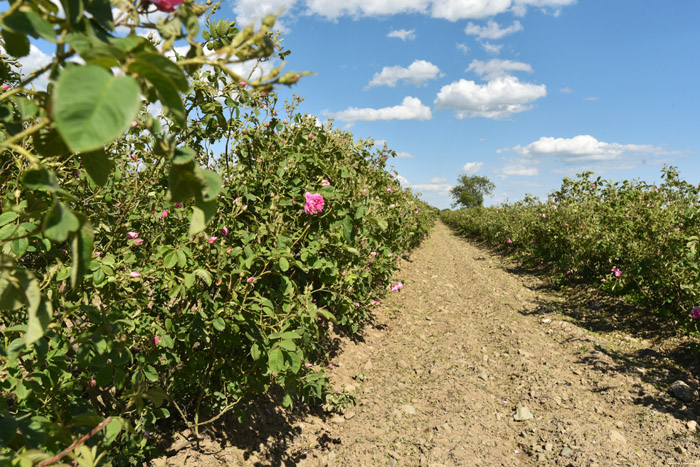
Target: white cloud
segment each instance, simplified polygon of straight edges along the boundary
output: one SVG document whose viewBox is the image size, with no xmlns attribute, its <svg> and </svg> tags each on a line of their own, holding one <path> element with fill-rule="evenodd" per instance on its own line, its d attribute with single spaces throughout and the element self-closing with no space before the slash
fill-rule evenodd
<svg viewBox="0 0 700 467">
<path fill-rule="evenodd" d="M 481 44 L 482 48 L 488 53 L 492 54 L 497 55 L 499 54 L 503 46 L 502 44 L 500 45 L 493 44 L 489 42 L 485 42 Z"/>
<path fill-rule="evenodd" d="M 463 166 L 462 170 L 467 173 L 477 173 L 482 168 L 484 163 L 482 162 L 468 162 Z"/>
<path fill-rule="evenodd" d="M 477 117 L 483 117 L 495 119 L 504 118 L 516 113 L 528 110 L 532 107 L 530 103 L 547 95 L 546 86 L 520 82 L 516 77 L 511 76 L 497 77 L 484 85 L 463 79 L 442 87 L 435 101 L 436 109 L 450 109 L 454 110 L 458 119 Z"/>
<path fill-rule="evenodd" d="M 445 19 L 452 21 L 469 18 L 476 19 L 493 16 L 508 10 L 511 5 L 511 0 L 433 0 L 432 3 L 431 13 L 433 17 Z"/>
<path fill-rule="evenodd" d="M 331 117 L 346 122 L 388 120 L 430 120 L 432 116 L 430 108 L 422 104 L 419 98 L 409 97 L 405 97 L 401 105 L 377 109 L 371 108 L 361 108 L 351 107 L 345 110 L 335 113 L 330 114 Z"/>
<path fill-rule="evenodd" d="M 343 16 L 359 17 L 417 13 L 429 15 L 433 17 L 455 21 L 463 19 L 478 19 L 491 17 L 502 13 L 513 12 L 521 16 L 525 14 L 529 6 L 551 11 L 556 14 L 565 6 L 573 4 L 577 0 L 305 0 L 306 14 L 317 14 L 334 21 Z M 245 13 L 245 17 L 254 17 L 258 11 L 276 12 L 283 0 L 268 0 L 264 2 L 257 0 L 240 0 L 235 8 L 238 15 Z M 297 0 L 289 0 L 288 9 L 292 9 Z M 265 9 L 267 4 L 274 5 Z"/>
<path fill-rule="evenodd" d="M 409 187 L 417 191 L 430 191 L 443 193 L 447 193 L 455 186 L 450 184 L 438 183 L 430 183 L 428 184 L 423 184 L 409 185 Z"/>
<path fill-rule="evenodd" d="M 49 64 L 52 60 L 52 56 L 47 55 L 34 45 L 30 43 L 30 53 L 26 56 L 19 59 L 19 61 L 22 65 L 21 74 L 23 78 L 35 71 Z M 34 86 L 36 90 L 46 90 L 49 80 L 48 70 L 33 80 L 30 84 L 30 86 Z"/>
<path fill-rule="evenodd" d="M 446 182 L 447 180 L 446 178 L 434 177 L 430 180 L 430 183 L 435 184 L 442 184 Z"/>
<path fill-rule="evenodd" d="M 469 52 L 469 48 L 466 44 L 462 43 L 457 43 L 456 45 L 457 49 L 461 51 L 465 54 L 466 54 Z"/>
<path fill-rule="evenodd" d="M 367 87 L 382 86 L 394 87 L 399 80 L 404 80 L 415 85 L 425 85 L 428 80 L 437 78 L 440 74 L 439 68 L 430 62 L 423 60 L 416 60 L 406 68 L 399 66 L 384 67 L 380 72 L 375 74 Z"/>
<path fill-rule="evenodd" d="M 465 34 L 476 36 L 478 40 L 489 39 L 494 40 L 503 38 L 505 36 L 522 30 L 523 28 L 520 22 L 516 21 L 510 26 L 502 29 L 499 24 L 493 20 L 489 20 L 486 26 L 480 26 L 471 22 L 468 23 L 465 29 Z"/>
<path fill-rule="evenodd" d="M 492 79 L 498 77 L 506 75 L 511 71 L 518 71 L 533 72 L 532 68 L 529 64 L 522 62 L 516 62 L 508 60 L 492 59 L 487 62 L 477 60 L 473 60 L 469 66 L 465 71 L 468 72 L 472 71 L 480 76 L 484 76 L 488 79 Z"/>
<path fill-rule="evenodd" d="M 275 26 L 277 29 L 286 30 L 280 18 L 289 15 L 295 4 L 296 0 L 266 0 L 262 1 L 256 0 L 239 0 L 234 3 L 233 11 L 236 15 L 236 21 L 243 27 L 259 22 L 263 18 L 270 14 L 277 14 L 280 10 L 284 8 L 283 12 L 280 16 Z"/>
<path fill-rule="evenodd" d="M 571 93 L 574 91 L 571 88 L 567 86 L 568 87 L 561 88 L 560 91 L 562 93 Z"/>
<path fill-rule="evenodd" d="M 403 41 L 410 40 L 414 40 L 416 37 L 415 33 L 415 29 L 408 30 L 404 29 L 397 30 L 393 30 L 388 33 L 386 37 L 393 38 L 398 38 Z"/>
<path fill-rule="evenodd" d="M 402 186 L 408 186 L 409 184 L 408 180 L 404 177 L 400 175 L 397 175 L 396 177 L 399 182 L 400 182 Z"/>
<path fill-rule="evenodd" d="M 595 101 L 599 100 L 599 98 L 594 96 L 588 96 L 590 97 L 586 97 L 582 100 L 589 101 Z"/>
<path fill-rule="evenodd" d="M 591 135 L 579 135 L 572 138 L 541 137 L 540 139 L 525 146 L 518 145 L 512 148 L 499 149 L 498 152 L 514 152 L 531 160 L 540 160 L 554 158 L 571 163 L 618 160 L 624 156 L 655 155 L 659 156 L 671 154 L 660 147 L 649 145 L 611 143 L 599 141 Z"/>
<path fill-rule="evenodd" d="M 399 152 L 396 154 L 396 158 L 414 159 L 415 157 L 415 156 L 407 152 Z"/>
<path fill-rule="evenodd" d="M 540 173 L 536 167 L 527 167 L 523 165 L 519 164 L 511 164 L 499 170 L 499 173 L 505 176 L 536 176 Z"/>
</svg>

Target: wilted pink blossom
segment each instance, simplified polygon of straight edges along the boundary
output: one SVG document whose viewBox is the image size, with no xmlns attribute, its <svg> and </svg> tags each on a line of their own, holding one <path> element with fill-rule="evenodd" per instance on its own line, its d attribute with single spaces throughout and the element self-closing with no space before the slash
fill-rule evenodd
<svg viewBox="0 0 700 467">
<path fill-rule="evenodd" d="M 130 271 L 130 276 L 134 278 L 142 277 L 140 273 L 136 271 L 132 271 L 131 273 Z"/>
<path fill-rule="evenodd" d="M 134 245 L 138 245 L 142 244 L 144 240 L 142 239 L 135 239 L 133 243 Z"/>
<path fill-rule="evenodd" d="M 218 239 L 218 237 L 212 236 L 210 238 L 209 236 L 207 240 L 209 243 L 213 243 L 217 241 Z"/>
<path fill-rule="evenodd" d="M 139 237 L 139 234 L 136 232 L 128 232 L 127 234 L 127 238 L 131 239 L 135 239 Z"/>
<path fill-rule="evenodd" d="M 694 319 L 700 319 L 700 307 L 694 307 L 691 311 L 691 318 Z"/>
<path fill-rule="evenodd" d="M 229 233 L 229 231 L 227 227 L 225 225 L 221 230 L 224 235 L 227 236 Z"/>
<path fill-rule="evenodd" d="M 325 203 L 323 197 L 319 194 L 313 194 L 309 192 L 305 192 L 305 197 L 306 203 L 304 207 L 304 211 L 308 214 L 316 214 L 322 211 L 324 207 Z"/>
<path fill-rule="evenodd" d="M 330 182 L 328 180 L 324 179 L 323 181 L 322 179 L 321 185 L 325 187 L 330 186 Z"/>
<path fill-rule="evenodd" d="M 250 277 L 247 279 L 247 283 L 253 283 L 255 281 L 255 277 Z"/>
<path fill-rule="evenodd" d="M 398 292 L 403 286 L 402 282 L 398 282 L 393 286 L 391 287 L 391 291 L 394 292 Z"/>
</svg>

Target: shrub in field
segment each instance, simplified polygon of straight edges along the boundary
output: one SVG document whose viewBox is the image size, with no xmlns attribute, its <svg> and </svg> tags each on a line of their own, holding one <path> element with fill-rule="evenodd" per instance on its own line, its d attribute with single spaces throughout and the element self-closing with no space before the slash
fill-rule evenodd
<svg viewBox="0 0 700 467">
<path fill-rule="evenodd" d="M 150 438 L 161 420 L 179 420 L 195 432 L 273 386 L 281 389 L 284 404 L 326 401 L 328 378 L 323 370 L 329 343 L 329 322 L 349 332 L 356 331 L 406 253 L 422 240 L 434 217 L 434 211 L 402 188 L 386 167 L 387 154 L 375 151 L 371 141 L 354 141 L 351 134 L 316 124 L 316 118 L 295 113 L 296 99 L 281 109 L 273 85 L 295 83 L 302 74 L 273 71 L 256 81 L 231 71 L 231 62 L 284 56 L 269 31 L 274 18 L 263 19 L 262 30 L 238 29 L 231 21 L 208 21 L 211 8 L 187 2 L 120 3 L 114 16 L 109 1 L 67 2 L 61 12 L 50 2 L 14 2 L 0 17 L 5 50 L 0 73 L 4 85 L 0 97 L 0 196 L 0 277 L 1 341 L 0 462 L 26 466 L 50 460 L 96 426 L 105 428 L 67 454 L 80 464 L 135 463 L 153 450 Z M 29 36 L 57 44 L 53 61 L 45 67 L 52 79 L 46 92 L 29 87 L 40 72 L 21 77 L 14 60 L 28 53 Z M 156 28 L 164 40 L 156 45 L 141 36 L 115 37 L 116 26 Z M 144 12 L 155 7 L 170 14 L 156 24 L 141 24 Z M 153 118 L 147 106 L 159 101 L 164 114 Z M 182 56 L 175 40 L 186 40 L 190 49 Z M 197 42 L 202 14 L 205 20 L 204 42 Z M 78 55 L 85 64 L 68 61 Z"/>
<path fill-rule="evenodd" d="M 663 182 L 658 186 L 639 181 L 611 182 L 593 178 L 591 173 L 583 173 L 576 179 L 566 178 L 560 188 L 545 202 L 530 198 L 518 203 L 489 208 L 471 209 L 441 213 L 444 221 L 467 236 L 485 241 L 494 246 L 503 247 L 524 260 L 544 260 L 553 264 L 555 277 L 559 280 L 581 280 L 598 283 L 602 289 L 627 295 L 669 317 L 690 331 L 697 332 L 696 318 L 690 316 L 690 311 L 700 303 L 700 259 L 698 249 L 698 233 L 700 229 L 700 188 L 681 180 L 677 168 L 669 167 L 662 171 Z"/>
</svg>

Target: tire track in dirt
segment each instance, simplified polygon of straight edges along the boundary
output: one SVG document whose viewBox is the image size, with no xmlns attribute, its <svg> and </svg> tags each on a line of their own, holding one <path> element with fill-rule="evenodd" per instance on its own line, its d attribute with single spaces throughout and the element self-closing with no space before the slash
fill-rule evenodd
<svg viewBox="0 0 700 467">
<path fill-rule="evenodd" d="M 365 329 L 362 340 L 345 342 L 331 372 L 334 383 L 356 394 L 360 403 L 340 415 L 325 418 L 309 415 L 293 422 L 288 432 L 272 435 L 251 454 L 231 445 L 220 450 L 215 457 L 190 456 L 189 465 L 297 465 L 308 466 L 420 465 L 424 466 L 475 465 L 485 466 L 550 465 L 662 465 L 700 462 L 700 448 L 693 424 L 696 406 L 685 406 L 644 380 L 644 370 L 618 358 L 644 348 L 649 343 L 626 337 L 624 350 L 606 336 L 587 331 L 553 310 L 565 299 L 550 293 L 537 292 L 537 278 L 512 275 L 502 268 L 497 257 L 453 235 L 445 225 L 438 223 L 427 240 L 395 276 L 406 284 L 400 293 L 392 294 L 377 308 L 374 324 Z M 279 439 L 287 439 L 280 454 Z M 275 438 L 275 452 L 269 447 Z"/>
</svg>

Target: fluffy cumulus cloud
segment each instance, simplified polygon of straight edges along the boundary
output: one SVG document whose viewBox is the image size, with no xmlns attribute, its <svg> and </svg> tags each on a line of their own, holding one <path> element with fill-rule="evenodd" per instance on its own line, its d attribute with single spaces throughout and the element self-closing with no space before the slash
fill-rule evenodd
<svg viewBox="0 0 700 467">
<path fill-rule="evenodd" d="M 535 176 L 539 175 L 539 171 L 536 167 L 528 166 L 522 164 L 514 163 L 510 163 L 498 171 L 503 176 Z"/>
<path fill-rule="evenodd" d="M 610 143 L 600 141 L 590 135 L 579 135 L 572 138 L 565 138 L 543 137 L 525 146 L 520 145 L 510 148 L 501 149 L 497 152 L 513 152 L 531 160 L 540 160 L 554 158 L 570 163 L 612 161 L 617 160 L 625 156 L 658 155 L 668 155 L 669 152 L 660 147 L 648 145 Z"/>
<path fill-rule="evenodd" d="M 508 60 L 493 59 L 488 61 L 473 60 L 465 72 L 473 72 L 480 76 L 490 79 L 507 75 L 509 72 L 518 71 L 533 72 L 532 67 L 527 63 Z"/>
<path fill-rule="evenodd" d="M 462 43 L 457 43 L 456 45 L 457 49 L 466 54 L 469 52 L 469 48 L 466 44 Z"/>
<path fill-rule="evenodd" d="M 234 9 L 238 21 L 246 24 L 269 13 L 276 13 L 282 6 L 286 7 L 285 13 L 295 10 L 308 14 L 317 14 L 333 21 L 344 16 L 356 17 L 383 16 L 399 14 L 422 14 L 451 21 L 466 19 L 482 19 L 508 12 L 512 12 L 518 15 L 524 15 L 530 6 L 558 13 L 562 7 L 575 3 L 576 0 L 301 0 L 240 0 L 235 3 Z"/>
<path fill-rule="evenodd" d="M 361 108 L 351 107 L 345 110 L 335 113 L 329 115 L 338 120 L 350 123 L 357 121 L 397 120 L 428 120 L 432 118 L 431 109 L 426 106 L 417 98 L 408 96 L 403 100 L 402 104 L 395 106 L 376 109 L 372 108 Z"/>
<path fill-rule="evenodd" d="M 437 78 L 440 74 L 440 70 L 436 65 L 424 60 L 416 60 L 406 68 L 399 66 L 384 67 L 381 71 L 375 74 L 367 87 L 382 86 L 394 87 L 398 81 L 403 80 L 415 85 L 424 85 L 428 80 Z"/>
<path fill-rule="evenodd" d="M 502 44 L 499 45 L 488 42 L 485 42 L 481 44 L 483 50 L 490 54 L 497 55 L 499 54 L 503 46 Z"/>
<path fill-rule="evenodd" d="M 480 26 L 471 22 L 468 23 L 465 29 L 465 34 L 476 36 L 478 40 L 489 39 L 494 40 L 503 38 L 505 36 L 522 30 L 523 28 L 519 21 L 515 21 L 511 26 L 502 28 L 498 23 L 492 20 L 489 20 L 486 26 Z"/>
<path fill-rule="evenodd" d="M 484 84 L 478 84 L 473 81 L 462 79 L 442 87 L 435 100 L 436 109 L 450 109 L 455 111 L 456 116 L 460 119 L 476 117 L 483 117 L 495 119 L 505 118 L 517 113 L 529 110 L 532 106 L 532 102 L 547 95 L 546 86 L 520 82 L 515 76 L 503 76 L 494 79 Z"/>
<path fill-rule="evenodd" d="M 447 183 L 445 178 L 434 177 L 428 184 L 412 184 L 404 177 L 398 174 L 397 178 L 403 187 L 410 188 L 415 191 L 436 193 L 445 196 L 455 186 Z"/>
<path fill-rule="evenodd" d="M 410 40 L 415 40 L 416 36 L 415 33 L 415 29 L 408 30 L 404 29 L 400 29 L 396 30 L 393 30 L 388 33 L 386 37 L 393 38 L 398 38 L 403 41 Z"/>
<path fill-rule="evenodd" d="M 484 163 L 482 162 L 468 162 L 462 167 L 463 172 L 468 173 L 474 174 L 478 172 L 482 168 Z"/>
<path fill-rule="evenodd" d="M 26 56 L 19 59 L 19 61 L 22 65 L 21 72 L 22 77 L 25 77 L 36 70 L 40 69 L 47 65 L 51 62 L 52 57 L 43 52 L 37 47 L 31 43 L 30 48 L 30 53 Z M 33 86 L 38 90 L 46 90 L 49 80 L 48 71 L 42 74 L 31 82 L 31 86 Z"/>
</svg>

